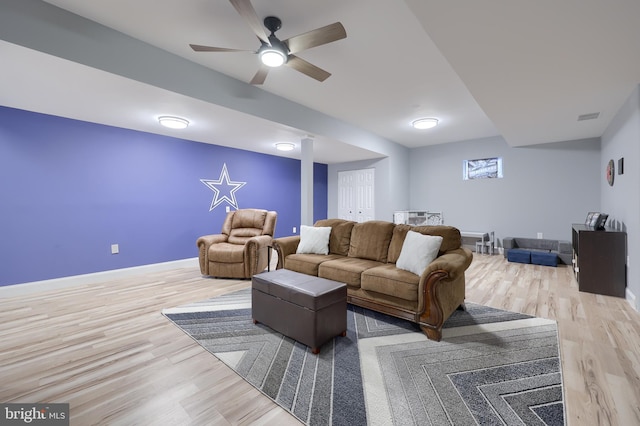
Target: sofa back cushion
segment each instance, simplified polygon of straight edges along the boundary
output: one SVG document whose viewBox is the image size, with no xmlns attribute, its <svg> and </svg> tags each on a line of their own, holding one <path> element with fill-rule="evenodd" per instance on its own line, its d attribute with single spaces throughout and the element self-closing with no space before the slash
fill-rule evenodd
<svg viewBox="0 0 640 426">
<path fill-rule="evenodd" d="M 400 255 L 401 251 L 407 232 L 413 228 L 412 226 L 404 224 L 397 224 L 394 228 L 392 237 L 388 251 L 388 262 L 392 263 L 396 263 Z"/>
<path fill-rule="evenodd" d="M 323 220 L 319 220 L 313 225 L 317 227 L 326 227 L 328 226 L 332 228 L 329 239 L 329 254 L 336 254 L 346 256 L 349 251 L 351 235 L 355 222 L 341 219 L 325 219 Z"/>
<path fill-rule="evenodd" d="M 349 257 L 353 257 L 383 262 L 387 262 L 389 245 L 391 241 L 395 225 L 391 222 L 379 221 L 368 221 L 361 223 L 357 223 L 353 226 L 348 254 Z"/>
<path fill-rule="evenodd" d="M 396 263 L 400 255 L 406 235 L 409 230 L 427 235 L 437 236 L 441 236 L 443 239 L 438 255 L 440 255 L 446 252 L 460 248 L 462 243 L 460 232 L 457 228 L 449 226 L 437 225 L 439 226 L 413 226 L 401 224 L 395 226 L 392 239 L 389 247 L 388 256 L 388 262 L 392 263 Z"/>
<path fill-rule="evenodd" d="M 520 248 L 540 250 L 557 251 L 558 249 L 558 240 L 541 239 L 523 238 L 513 238 L 514 244 L 514 248 Z"/>
</svg>

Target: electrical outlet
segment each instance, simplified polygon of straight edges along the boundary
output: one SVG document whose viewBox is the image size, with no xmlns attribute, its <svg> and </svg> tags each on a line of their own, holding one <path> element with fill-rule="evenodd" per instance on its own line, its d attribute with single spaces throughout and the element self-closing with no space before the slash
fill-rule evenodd
<svg viewBox="0 0 640 426">
<path fill-rule="evenodd" d="M 297 228 L 295 227 L 293 227 L 293 233 L 295 234 L 297 232 Z"/>
<path fill-rule="evenodd" d="M 539 239 L 543 239 L 543 234 L 542 232 L 538 232 L 537 234 L 537 238 Z"/>
<path fill-rule="evenodd" d="M 114 254 L 118 254 L 119 252 L 119 245 L 117 244 L 112 244 L 111 247 L 111 253 Z"/>
</svg>

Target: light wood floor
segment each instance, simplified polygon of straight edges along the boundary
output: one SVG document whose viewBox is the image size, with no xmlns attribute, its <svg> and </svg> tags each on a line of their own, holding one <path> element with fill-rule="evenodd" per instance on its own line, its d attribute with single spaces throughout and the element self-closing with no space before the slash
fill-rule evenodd
<svg viewBox="0 0 640 426">
<path fill-rule="evenodd" d="M 154 425 L 299 424 L 294 418 L 241 379 L 162 316 L 161 309 L 200 300 L 250 286 L 249 281 L 203 279 L 195 267 L 55 291 L 0 300 L 0 402 L 70 402 L 72 425 L 106 424 L 113 425 Z M 467 301 L 558 320 L 568 425 L 640 425 L 640 316 L 622 299 L 580 293 L 568 267 L 556 268 L 508 263 L 501 256 L 476 255 L 467 275 Z"/>
</svg>

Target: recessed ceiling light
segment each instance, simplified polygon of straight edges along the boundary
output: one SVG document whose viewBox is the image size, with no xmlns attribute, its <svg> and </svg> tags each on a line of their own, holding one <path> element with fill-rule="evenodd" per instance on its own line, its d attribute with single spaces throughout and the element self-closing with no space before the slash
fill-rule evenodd
<svg viewBox="0 0 640 426">
<path fill-rule="evenodd" d="M 412 126 L 417 129 L 427 129 L 435 127 L 438 123 L 438 119 L 434 118 L 422 118 L 415 120 L 412 122 Z"/>
<path fill-rule="evenodd" d="M 276 143 L 275 145 L 277 150 L 284 151 L 290 151 L 294 149 L 295 148 L 295 144 L 291 143 L 287 143 L 281 142 L 283 143 Z"/>
<path fill-rule="evenodd" d="M 189 126 L 189 121 L 185 119 L 177 117 L 171 116 L 162 116 L 157 119 L 162 126 L 173 129 L 183 129 Z"/>
</svg>

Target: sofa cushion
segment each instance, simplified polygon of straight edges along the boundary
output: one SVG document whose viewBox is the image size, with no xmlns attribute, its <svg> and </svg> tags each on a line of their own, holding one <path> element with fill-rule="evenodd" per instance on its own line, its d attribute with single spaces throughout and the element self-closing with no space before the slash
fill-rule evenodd
<svg viewBox="0 0 640 426">
<path fill-rule="evenodd" d="M 300 254 L 304 253 L 319 254 L 325 255 L 329 253 L 329 238 L 331 231 L 331 227 L 315 227 L 302 225 L 300 229 L 300 241 L 297 248 L 296 253 Z"/>
<path fill-rule="evenodd" d="M 394 227 L 391 240 L 388 251 L 388 256 L 387 261 L 391 263 L 396 263 L 400 255 L 405 238 L 408 231 L 412 229 L 412 226 L 405 224 L 399 224 Z"/>
<path fill-rule="evenodd" d="M 324 262 L 321 263 L 318 268 L 318 276 L 324 278 L 345 283 L 350 286 L 355 287 L 361 287 L 361 275 L 365 270 L 382 265 L 381 262 L 356 258 L 346 257 L 341 257 L 341 258 Z"/>
<path fill-rule="evenodd" d="M 344 256 L 333 255 L 303 254 L 290 254 L 284 260 L 284 268 L 297 272 L 309 275 L 318 276 L 318 269 L 320 264 L 327 261 L 341 258 Z"/>
<path fill-rule="evenodd" d="M 462 238 L 459 229 L 451 226 L 437 225 L 439 226 L 416 226 L 411 229 L 414 231 L 426 235 L 439 236 L 443 237 L 443 239 L 439 252 L 441 254 L 460 248 L 462 244 Z"/>
<path fill-rule="evenodd" d="M 457 249 L 461 247 L 462 241 L 460 231 L 456 228 L 449 226 L 440 225 L 434 226 L 412 226 L 404 224 L 399 224 L 394 228 L 391 242 L 389 246 L 387 262 L 396 263 L 400 255 L 406 234 L 410 230 L 426 235 L 441 236 L 443 240 L 439 251 L 439 255 L 449 251 Z"/>
<path fill-rule="evenodd" d="M 513 248 L 531 249 L 553 251 L 557 251 L 559 243 L 558 240 L 545 239 L 525 238 L 515 237 L 517 238 L 513 238 Z"/>
<path fill-rule="evenodd" d="M 526 264 L 530 263 L 531 257 L 531 251 L 527 250 L 519 249 L 511 249 L 508 253 L 508 257 L 507 257 L 509 262 L 526 263 Z"/>
<path fill-rule="evenodd" d="M 443 238 L 439 236 L 424 235 L 413 231 L 409 231 L 406 236 L 403 245 L 401 253 L 396 263 L 397 268 L 408 271 L 420 276 L 431 262 L 437 257 Z"/>
<path fill-rule="evenodd" d="M 351 234 L 350 246 L 348 254 L 349 257 L 376 261 L 386 263 L 389 246 L 395 225 L 391 222 L 379 221 L 369 221 L 361 223 L 354 224 Z"/>
<path fill-rule="evenodd" d="M 377 267 L 368 269 L 362 273 L 361 286 L 362 290 L 372 291 L 410 301 L 418 301 L 418 293 L 419 277 L 412 273 L 397 268 L 392 264 L 386 264 Z"/>
<path fill-rule="evenodd" d="M 532 250 L 531 253 L 531 263 L 540 265 L 557 267 L 558 255 L 555 253 Z"/>
<path fill-rule="evenodd" d="M 324 227 L 329 226 L 332 228 L 329 240 L 329 253 L 345 256 L 348 254 L 350 243 L 352 229 L 356 222 L 339 219 L 324 219 L 316 222 L 314 226 Z"/>
</svg>

